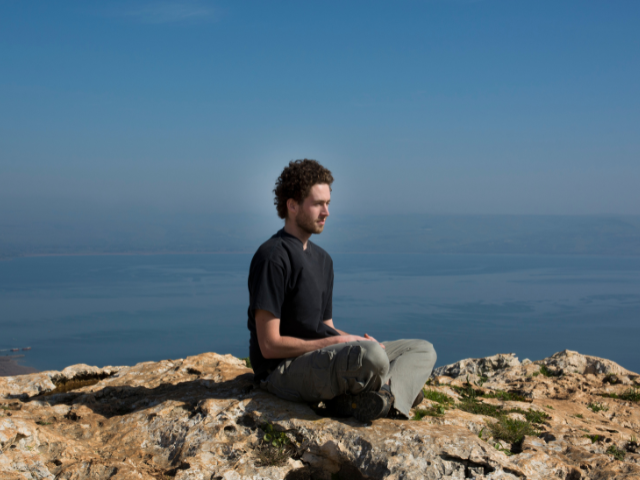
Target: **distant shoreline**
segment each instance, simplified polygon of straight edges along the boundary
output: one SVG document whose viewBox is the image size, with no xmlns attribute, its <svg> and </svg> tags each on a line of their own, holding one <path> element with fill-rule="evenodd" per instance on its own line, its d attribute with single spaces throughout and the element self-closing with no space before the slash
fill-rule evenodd
<svg viewBox="0 0 640 480">
<path fill-rule="evenodd" d="M 35 373 L 39 372 L 35 368 L 21 365 L 18 364 L 17 360 L 24 357 L 24 355 L 6 355 L 4 356 L 0 356 L 0 377 L 7 376 L 13 376 Z"/>
</svg>

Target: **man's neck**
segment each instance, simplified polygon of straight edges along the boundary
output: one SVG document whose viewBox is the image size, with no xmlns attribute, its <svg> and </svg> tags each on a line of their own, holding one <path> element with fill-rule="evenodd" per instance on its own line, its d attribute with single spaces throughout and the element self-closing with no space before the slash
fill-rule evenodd
<svg viewBox="0 0 640 480">
<path fill-rule="evenodd" d="M 302 242 L 303 246 L 303 250 L 307 250 L 308 241 L 311 236 L 311 234 L 303 230 L 293 221 L 287 219 L 285 222 L 284 231 L 289 234 L 297 238 Z"/>
</svg>

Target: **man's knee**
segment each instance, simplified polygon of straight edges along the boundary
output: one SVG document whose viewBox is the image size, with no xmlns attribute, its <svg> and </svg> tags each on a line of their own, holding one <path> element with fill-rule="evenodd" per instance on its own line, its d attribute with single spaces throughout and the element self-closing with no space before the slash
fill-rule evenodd
<svg viewBox="0 0 640 480">
<path fill-rule="evenodd" d="M 432 367 L 437 359 L 437 354 L 433 345 L 429 342 L 425 340 L 421 340 L 417 339 L 419 340 L 414 340 L 415 343 L 412 350 L 415 352 L 420 352 L 424 358 L 425 362 L 430 363 Z"/>
<path fill-rule="evenodd" d="M 433 367 L 437 359 L 437 355 L 435 349 L 431 343 L 425 340 L 419 339 L 409 339 L 405 340 L 400 340 L 401 344 L 395 347 L 400 349 L 400 351 L 403 355 L 408 354 L 423 367 Z"/>
<path fill-rule="evenodd" d="M 384 348 L 375 342 L 362 342 L 363 353 L 362 364 L 363 371 L 369 372 L 373 375 L 377 376 L 381 379 L 385 378 L 388 374 L 389 370 L 389 359 L 385 352 Z"/>
</svg>

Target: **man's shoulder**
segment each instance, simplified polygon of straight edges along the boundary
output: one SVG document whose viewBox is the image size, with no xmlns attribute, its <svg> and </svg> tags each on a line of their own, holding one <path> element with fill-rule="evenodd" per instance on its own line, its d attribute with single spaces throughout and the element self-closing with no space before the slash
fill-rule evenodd
<svg viewBox="0 0 640 480">
<path fill-rule="evenodd" d="M 332 263 L 332 259 L 329 253 L 317 244 L 310 241 L 309 243 L 311 244 L 313 249 L 317 252 L 317 255 L 322 258 L 323 258 L 324 261 L 327 261 Z"/>
<path fill-rule="evenodd" d="M 287 258 L 286 249 L 284 248 L 281 231 L 279 231 L 263 243 L 259 247 L 254 255 L 252 263 L 273 260 L 281 261 Z"/>
</svg>

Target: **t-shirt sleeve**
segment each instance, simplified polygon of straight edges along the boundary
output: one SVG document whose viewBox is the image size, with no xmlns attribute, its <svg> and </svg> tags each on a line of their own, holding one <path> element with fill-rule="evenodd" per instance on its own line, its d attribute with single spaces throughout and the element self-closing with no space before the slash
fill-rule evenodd
<svg viewBox="0 0 640 480">
<path fill-rule="evenodd" d="M 331 269 L 330 276 L 328 284 L 328 289 L 327 298 L 322 319 L 323 321 L 327 320 L 332 319 L 332 296 L 334 280 L 333 266 L 331 264 Z"/>
<path fill-rule="evenodd" d="M 251 272 L 249 285 L 250 289 L 250 309 L 255 312 L 258 309 L 269 311 L 277 318 L 281 318 L 281 310 L 285 295 L 285 274 L 284 267 L 280 265 L 274 260 L 263 260 L 254 265 Z"/>
</svg>

